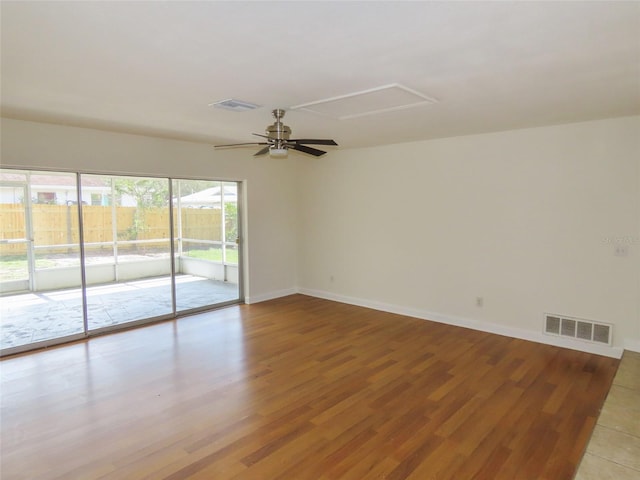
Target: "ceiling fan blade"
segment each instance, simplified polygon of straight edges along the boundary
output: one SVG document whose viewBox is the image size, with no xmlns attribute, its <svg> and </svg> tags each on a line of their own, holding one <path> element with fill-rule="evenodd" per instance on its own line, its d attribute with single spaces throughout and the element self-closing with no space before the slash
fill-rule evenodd
<svg viewBox="0 0 640 480">
<path fill-rule="evenodd" d="M 254 156 L 258 156 L 263 155 L 269 152 L 269 146 L 266 146 L 253 155 Z"/>
<path fill-rule="evenodd" d="M 332 145 L 336 146 L 338 145 L 334 140 L 330 139 L 292 139 L 288 141 L 290 142 L 294 142 L 297 144 L 305 144 L 326 145 Z"/>
<path fill-rule="evenodd" d="M 263 142 L 250 142 L 246 143 L 230 144 L 218 145 L 214 145 L 214 148 L 224 148 L 228 147 L 245 146 L 254 145 L 252 146 L 259 145 L 266 145 L 269 143 Z"/>
<path fill-rule="evenodd" d="M 273 157 L 285 157 L 288 149 L 298 151 L 307 154 L 318 157 L 328 153 L 324 151 L 306 145 L 321 145 L 338 146 L 337 142 L 331 139 L 313 139 L 309 138 L 295 139 L 288 139 L 291 132 L 290 128 L 282 123 L 282 118 L 285 110 L 277 109 L 272 112 L 275 119 L 274 123 L 266 127 L 265 134 L 255 133 L 251 134 L 261 138 L 262 142 L 252 142 L 222 145 L 215 145 L 216 148 L 237 147 L 256 145 L 265 146 L 253 155 L 260 156 L 268 153 Z"/>
<path fill-rule="evenodd" d="M 270 137 L 266 135 L 254 133 L 251 134 L 257 136 L 264 138 L 265 138 L 271 141 L 275 141 L 276 139 L 272 137 Z"/>
<path fill-rule="evenodd" d="M 317 149 L 298 144 L 291 144 L 293 145 L 289 145 L 289 148 L 305 153 L 310 154 L 316 156 L 321 156 L 325 154 L 327 152 Z"/>
</svg>

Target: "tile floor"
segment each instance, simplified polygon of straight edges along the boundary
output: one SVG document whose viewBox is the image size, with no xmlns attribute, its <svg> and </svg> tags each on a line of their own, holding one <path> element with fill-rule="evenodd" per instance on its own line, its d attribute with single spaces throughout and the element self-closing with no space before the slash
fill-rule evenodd
<svg viewBox="0 0 640 480">
<path fill-rule="evenodd" d="M 576 476 L 574 480 L 640 480 L 640 353 L 625 351 L 619 368 L 600 415 Z"/>
</svg>

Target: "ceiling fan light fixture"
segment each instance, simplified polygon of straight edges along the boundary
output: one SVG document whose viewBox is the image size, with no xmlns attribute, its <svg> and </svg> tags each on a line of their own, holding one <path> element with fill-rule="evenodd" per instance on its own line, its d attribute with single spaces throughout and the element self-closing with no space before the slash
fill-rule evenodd
<svg viewBox="0 0 640 480">
<path fill-rule="evenodd" d="M 284 158 L 288 156 L 288 149 L 286 148 L 280 148 L 272 147 L 269 149 L 269 153 L 270 157 L 280 158 Z"/>
</svg>

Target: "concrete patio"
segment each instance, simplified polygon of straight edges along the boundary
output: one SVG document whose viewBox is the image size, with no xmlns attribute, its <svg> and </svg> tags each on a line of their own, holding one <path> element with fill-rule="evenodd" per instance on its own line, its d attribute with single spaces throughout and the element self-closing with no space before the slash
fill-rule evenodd
<svg viewBox="0 0 640 480">
<path fill-rule="evenodd" d="M 75 288 L 45 292 L 26 293 L 0 297 L 0 348 L 3 350 L 45 340 L 83 333 L 83 315 L 81 289 Z M 172 315 L 171 287 L 169 277 L 149 279 L 88 287 L 87 294 L 88 328 L 92 330 L 149 318 Z M 212 280 L 190 275 L 181 275 L 176 277 L 177 312 L 238 300 L 239 296 L 237 284 Z"/>
</svg>

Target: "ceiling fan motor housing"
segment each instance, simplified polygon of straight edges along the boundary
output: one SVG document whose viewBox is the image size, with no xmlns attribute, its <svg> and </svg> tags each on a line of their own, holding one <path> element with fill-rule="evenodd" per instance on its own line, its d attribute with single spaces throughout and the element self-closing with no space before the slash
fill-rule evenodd
<svg viewBox="0 0 640 480">
<path fill-rule="evenodd" d="M 272 111 L 275 121 L 275 122 L 267 127 L 265 132 L 269 138 L 274 139 L 276 144 L 277 148 L 283 148 L 285 143 L 290 137 L 291 131 L 290 127 L 283 124 L 281 120 L 284 115 L 284 110 L 278 109 Z"/>
<path fill-rule="evenodd" d="M 276 122 L 272 125 L 269 125 L 266 130 L 267 135 L 271 138 L 277 139 L 288 140 L 290 136 L 291 132 L 290 127 L 284 125 L 280 122 Z"/>
</svg>

